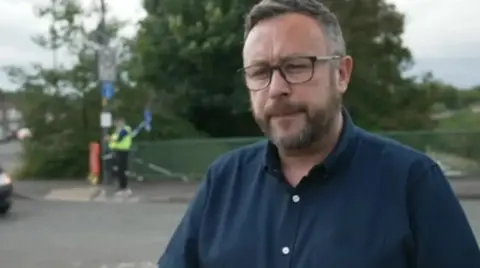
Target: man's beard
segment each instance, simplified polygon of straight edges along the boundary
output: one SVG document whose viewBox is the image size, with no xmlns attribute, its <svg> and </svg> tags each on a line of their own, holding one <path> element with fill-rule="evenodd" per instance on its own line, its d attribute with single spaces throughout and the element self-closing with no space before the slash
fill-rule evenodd
<svg viewBox="0 0 480 268">
<path fill-rule="evenodd" d="M 308 107 L 302 104 L 285 101 L 279 101 L 266 110 L 264 117 L 261 118 L 254 115 L 255 120 L 260 128 L 273 144 L 282 149 L 288 151 L 298 151 L 311 148 L 316 143 L 322 143 L 330 134 L 334 126 L 335 120 L 342 107 L 342 99 L 341 94 L 335 91 L 333 87 L 330 90 L 329 99 L 326 103 L 326 107 L 314 107 L 314 110 L 309 111 Z M 284 136 L 277 135 L 271 125 L 271 117 L 288 114 L 297 113 L 303 113 L 305 120 L 304 126 L 292 135 Z"/>
</svg>

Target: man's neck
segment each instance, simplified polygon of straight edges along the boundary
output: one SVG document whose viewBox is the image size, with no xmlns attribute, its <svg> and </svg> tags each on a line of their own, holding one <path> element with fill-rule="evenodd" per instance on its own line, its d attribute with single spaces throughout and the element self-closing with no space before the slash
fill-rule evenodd
<svg viewBox="0 0 480 268">
<path fill-rule="evenodd" d="M 279 148 L 279 156 L 281 160 L 283 169 L 302 169 L 309 170 L 318 164 L 324 161 L 328 155 L 332 152 L 338 141 L 342 130 L 343 122 L 343 115 L 340 113 L 335 120 L 332 128 L 329 134 L 314 144 L 309 148 L 305 150 L 297 151 L 286 151 Z"/>
</svg>

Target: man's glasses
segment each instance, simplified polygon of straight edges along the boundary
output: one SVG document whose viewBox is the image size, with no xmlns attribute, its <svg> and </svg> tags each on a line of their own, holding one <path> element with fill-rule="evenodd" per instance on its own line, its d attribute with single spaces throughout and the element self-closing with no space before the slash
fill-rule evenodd
<svg viewBox="0 0 480 268">
<path fill-rule="evenodd" d="M 280 64 L 273 66 L 266 64 L 256 64 L 240 69 L 239 71 L 243 72 L 245 82 L 248 89 L 252 91 L 259 91 L 265 89 L 270 85 L 274 71 L 278 70 L 280 74 L 288 84 L 298 84 L 307 82 L 311 80 L 315 71 L 315 65 L 320 62 L 325 62 L 333 60 L 338 60 L 342 56 L 334 55 L 331 56 L 320 56 L 302 57 L 292 58 L 282 61 Z"/>
</svg>

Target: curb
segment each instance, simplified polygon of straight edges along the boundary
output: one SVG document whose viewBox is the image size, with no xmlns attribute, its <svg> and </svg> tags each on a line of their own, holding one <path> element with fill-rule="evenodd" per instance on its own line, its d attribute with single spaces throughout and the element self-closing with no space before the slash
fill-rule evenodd
<svg viewBox="0 0 480 268">
<path fill-rule="evenodd" d="M 190 196 L 171 196 L 169 197 L 153 197 L 147 198 L 144 200 L 150 203 L 188 203 L 194 198 Z"/>
<path fill-rule="evenodd" d="M 14 189 L 12 196 L 13 198 L 23 200 L 28 200 L 32 201 L 36 200 L 49 201 L 62 201 L 83 202 L 89 202 L 93 201 L 94 198 L 98 196 L 100 191 L 102 190 L 97 188 L 92 190 L 95 192 L 89 196 L 91 197 L 87 197 L 83 198 L 86 200 L 77 200 L 80 198 L 69 198 L 62 198 L 61 196 L 53 197 L 49 198 L 49 195 L 51 195 L 56 191 L 54 190 L 50 190 L 44 193 L 40 194 L 27 194 L 23 192 L 20 192 Z M 66 190 L 64 189 L 56 189 L 59 190 Z"/>
<path fill-rule="evenodd" d="M 74 187 L 72 188 L 64 188 L 54 189 L 50 190 L 47 194 L 42 197 L 43 200 L 54 201 L 60 201 L 83 202 L 91 202 L 93 197 L 97 195 L 100 189 L 97 187 Z"/>
</svg>

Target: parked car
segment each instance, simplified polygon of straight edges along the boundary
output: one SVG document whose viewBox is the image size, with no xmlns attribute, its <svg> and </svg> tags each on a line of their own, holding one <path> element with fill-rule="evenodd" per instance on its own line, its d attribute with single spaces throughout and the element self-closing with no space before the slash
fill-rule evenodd
<svg viewBox="0 0 480 268">
<path fill-rule="evenodd" d="M 12 202 L 13 188 L 12 181 L 9 175 L 0 167 L 0 214 L 3 215 L 9 212 L 10 208 L 11 208 Z"/>
<path fill-rule="evenodd" d="M 8 213 L 12 205 L 13 191 L 13 187 L 11 178 L 7 172 L 0 166 L 0 215 Z M 31 137 L 32 135 L 30 129 L 26 128 L 21 128 L 21 129 L 13 131 L 4 137 L 0 138 L 0 144 L 6 144 L 15 140 L 22 141 Z"/>
</svg>

